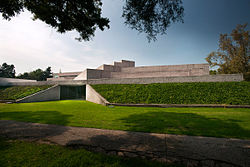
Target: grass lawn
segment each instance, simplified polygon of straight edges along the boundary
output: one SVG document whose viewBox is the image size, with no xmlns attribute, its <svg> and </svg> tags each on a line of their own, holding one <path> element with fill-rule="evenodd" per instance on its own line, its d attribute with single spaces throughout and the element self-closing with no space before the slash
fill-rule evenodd
<svg viewBox="0 0 250 167">
<path fill-rule="evenodd" d="M 8 87 L 0 86 L 0 100 L 16 100 L 27 96 L 48 88 L 52 86 L 50 85 L 44 85 L 40 86 L 14 86 Z"/>
<path fill-rule="evenodd" d="M 63 125 L 107 129 L 148 132 L 191 135 L 220 137 L 250 139 L 250 109 L 236 108 L 238 109 L 218 108 L 154 108 L 132 107 L 107 107 L 84 101 L 71 101 L 66 101 L 45 102 L 35 103 L 9 104 L 0 104 L 0 119 L 5 120 L 14 120 L 28 122 L 32 122 Z"/>
<path fill-rule="evenodd" d="M 95 153 L 90 152 L 83 149 L 72 149 L 59 146 L 33 143 L 20 141 L 9 141 L 0 137 L 0 166 L 5 167 L 19 167 L 28 166 L 37 167 L 35 166 L 44 167 L 59 167 L 63 166 L 68 167 L 83 167 L 81 166 L 87 167 L 91 166 L 96 167 L 123 167 L 128 166 L 128 167 L 132 166 L 137 167 L 141 166 L 144 167 L 155 167 L 168 166 L 165 164 L 155 162 L 137 159 L 131 158 L 123 158 L 115 156 L 109 156 L 101 154 Z"/>
</svg>

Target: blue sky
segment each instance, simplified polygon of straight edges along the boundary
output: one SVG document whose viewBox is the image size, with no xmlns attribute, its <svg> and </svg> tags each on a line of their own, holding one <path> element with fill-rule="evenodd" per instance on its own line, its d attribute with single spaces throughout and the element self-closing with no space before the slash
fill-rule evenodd
<svg viewBox="0 0 250 167">
<path fill-rule="evenodd" d="M 90 42 L 78 42 L 73 38 L 78 37 L 76 32 L 69 32 L 65 34 L 60 34 L 44 23 L 40 21 L 32 21 L 30 12 L 25 12 L 10 21 L 1 19 L 0 26 L 0 63 L 6 62 L 15 65 L 17 73 L 21 73 L 39 68 L 44 69 L 51 65 L 53 72 L 58 72 L 60 68 L 62 72 L 71 71 L 81 71 L 87 68 L 95 68 L 103 63 L 108 64 L 122 59 L 135 60 L 137 66 L 148 65 L 188 64 L 199 63 L 206 63 L 205 58 L 210 52 L 216 50 L 218 46 L 219 33 L 230 33 L 235 27 L 238 24 L 250 23 L 250 0 L 184 0 L 184 6 L 185 12 L 184 23 L 172 24 L 168 30 L 167 35 L 159 36 L 157 41 L 148 43 L 145 34 L 139 34 L 125 26 L 123 18 L 121 17 L 122 11 L 123 0 L 103 0 L 103 16 L 110 18 L 110 29 L 103 31 L 97 30 L 95 36 Z"/>
</svg>

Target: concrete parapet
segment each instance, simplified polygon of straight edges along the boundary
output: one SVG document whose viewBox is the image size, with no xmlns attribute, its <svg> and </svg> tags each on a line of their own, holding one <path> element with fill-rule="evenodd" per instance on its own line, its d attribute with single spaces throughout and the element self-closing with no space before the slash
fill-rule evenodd
<svg viewBox="0 0 250 167">
<path fill-rule="evenodd" d="M 54 81 L 45 81 L 29 82 L 21 82 L 9 83 L 2 86 L 31 86 L 47 85 L 54 85 L 58 84 L 63 85 L 84 85 L 88 82 L 85 80 L 75 80 L 77 81 L 73 80 L 58 80 Z M 1 86 L 3 85 L 0 85 Z"/>
<path fill-rule="evenodd" d="M 105 104 L 110 103 L 104 98 L 89 85 L 87 83 L 86 88 L 86 100 L 92 102 L 103 105 L 107 105 Z"/>
<path fill-rule="evenodd" d="M 154 72 L 111 72 L 111 78 L 142 78 L 159 77 L 164 77 L 169 76 L 167 77 L 178 76 L 189 76 L 190 74 L 190 72 L 188 71 L 156 71 Z"/>
<path fill-rule="evenodd" d="M 155 66 L 147 66 L 135 67 L 135 62 L 133 61 L 129 61 L 123 60 L 120 62 L 114 62 L 114 65 L 108 65 L 104 64 L 99 67 L 96 69 L 87 69 L 85 75 L 81 76 L 83 74 L 81 74 L 73 80 L 83 80 L 109 78 L 131 78 L 162 77 L 183 76 L 196 76 L 209 75 L 209 65 L 207 64 L 193 64 L 177 65 Z"/>
<path fill-rule="evenodd" d="M 201 69 L 206 70 L 206 75 L 208 75 L 209 70 L 209 64 L 186 64 L 182 65 L 170 65 L 154 66 L 148 66 L 132 67 L 126 67 L 122 68 L 122 72 L 145 72 L 162 71 L 176 71 L 184 70 L 182 71 L 193 69 Z"/>
<path fill-rule="evenodd" d="M 23 98 L 16 101 L 18 103 L 23 103 L 36 102 L 49 101 L 60 100 L 60 86 L 56 85 L 54 86 L 53 86 L 45 90 L 43 90 L 41 91 L 31 95 Z"/>
<path fill-rule="evenodd" d="M 7 86 L 14 85 L 22 83 L 35 83 L 38 81 L 34 80 L 29 80 L 23 79 L 9 78 L 4 78 L 0 77 L 0 86 Z"/>
<path fill-rule="evenodd" d="M 123 68 L 122 67 L 121 72 L 112 72 L 111 74 L 111 78 L 134 78 L 153 77 L 162 77 L 181 76 L 194 76 L 209 75 L 209 65 L 207 64 L 186 64 L 184 65 L 177 65 L 157 66 L 151 66 L 131 67 Z"/>
<path fill-rule="evenodd" d="M 133 67 L 135 66 L 135 62 L 133 61 L 122 60 L 121 62 L 114 62 L 114 64 L 112 65 L 108 65 L 104 64 L 100 66 L 96 69 L 87 69 L 76 77 L 74 80 L 81 80 L 96 79 L 107 78 L 111 78 L 111 72 L 121 72 L 121 69 L 125 67 Z"/>
<path fill-rule="evenodd" d="M 166 77 L 136 78 L 113 78 L 99 79 L 95 79 L 83 80 L 85 79 L 79 80 L 70 80 L 50 81 L 43 81 L 31 82 L 9 83 L 3 86 L 22 86 L 49 85 L 53 85 L 57 84 L 62 85 L 75 85 L 96 84 L 140 84 L 161 83 L 172 83 L 177 82 L 175 83 L 188 82 L 236 82 L 243 81 L 243 75 L 241 74 L 223 74 L 219 75 L 215 75 L 195 76 L 190 76 Z"/>
<path fill-rule="evenodd" d="M 236 82 L 243 81 L 243 75 L 241 74 L 224 74 L 220 75 L 214 75 L 196 76 L 192 76 L 172 77 L 161 77 L 141 78 L 115 78 L 107 79 L 89 80 L 86 82 L 89 84 L 141 84 L 160 83 L 172 83 L 191 82 Z"/>
<path fill-rule="evenodd" d="M 101 70 L 113 72 L 117 72 L 121 71 L 121 67 L 120 66 L 110 65 L 108 65 L 104 64 L 96 69 Z"/>
</svg>

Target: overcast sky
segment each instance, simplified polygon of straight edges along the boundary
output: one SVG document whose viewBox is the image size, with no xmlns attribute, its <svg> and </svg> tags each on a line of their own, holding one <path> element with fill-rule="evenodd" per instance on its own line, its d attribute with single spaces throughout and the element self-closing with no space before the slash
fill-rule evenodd
<svg viewBox="0 0 250 167">
<path fill-rule="evenodd" d="M 158 40 L 155 42 L 148 43 L 145 34 L 139 34 L 135 31 L 130 29 L 124 25 L 124 21 L 121 17 L 124 0 L 103 0 L 103 16 L 110 18 L 110 29 L 103 31 L 98 30 L 92 41 L 86 42 L 78 42 L 73 38 L 78 37 L 77 32 L 70 32 L 63 34 L 58 33 L 53 29 L 41 21 L 32 21 L 30 12 L 25 12 L 10 21 L 6 21 L 1 18 L 0 25 L 0 64 L 5 62 L 15 65 L 17 74 L 34 70 L 38 68 L 44 69 L 50 65 L 53 72 L 58 72 L 60 68 L 62 72 L 73 71 L 81 71 L 87 68 L 95 68 L 102 64 L 108 64 L 122 59 L 135 60 L 137 66 L 146 65 L 192 64 L 195 63 L 206 63 L 205 58 L 210 52 L 216 50 L 218 46 L 219 33 L 229 33 L 239 24 L 250 23 L 250 0 L 184 0 L 184 7 L 185 11 L 184 24 L 179 23 L 171 25 L 166 35 L 162 36 L 158 36 Z"/>
</svg>

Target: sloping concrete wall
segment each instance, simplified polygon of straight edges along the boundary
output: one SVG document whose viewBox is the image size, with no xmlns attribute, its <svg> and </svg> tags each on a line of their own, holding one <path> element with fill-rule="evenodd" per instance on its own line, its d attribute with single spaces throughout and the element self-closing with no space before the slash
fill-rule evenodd
<svg viewBox="0 0 250 167">
<path fill-rule="evenodd" d="M 4 78 L 0 77 L 0 86 L 9 86 L 22 83 L 35 83 L 38 81 L 34 80 L 30 80 L 22 79 L 8 78 Z"/>
<path fill-rule="evenodd" d="M 87 80 L 55 80 L 57 81 L 53 80 L 55 81 L 45 81 L 29 82 L 18 82 L 8 83 L 2 86 L 30 86 L 46 85 L 57 85 L 55 84 L 64 85 L 85 85 L 87 82 Z M 0 85 L 1 86 L 3 85 Z"/>
<path fill-rule="evenodd" d="M 110 103 L 104 98 L 89 85 L 87 83 L 86 88 L 86 100 L 91 102 L 103 105 L 107 105 L 105 104 Z"/>
<path fill-rule="evenodd" d="M 56 85 L 54 86 L 53 86 L 47 89 L 36 93 L 31 95 L 18 100 L 17 99 L 17 103 L 23 103 L 36 102 L 49 101 L 60 100 L 60 86 Z"/>
<path fill-rule="evenodd" d="M 87 69 L 85 70 L 76 77 L 72 80 L 87 80 Z"/>
</svg>

